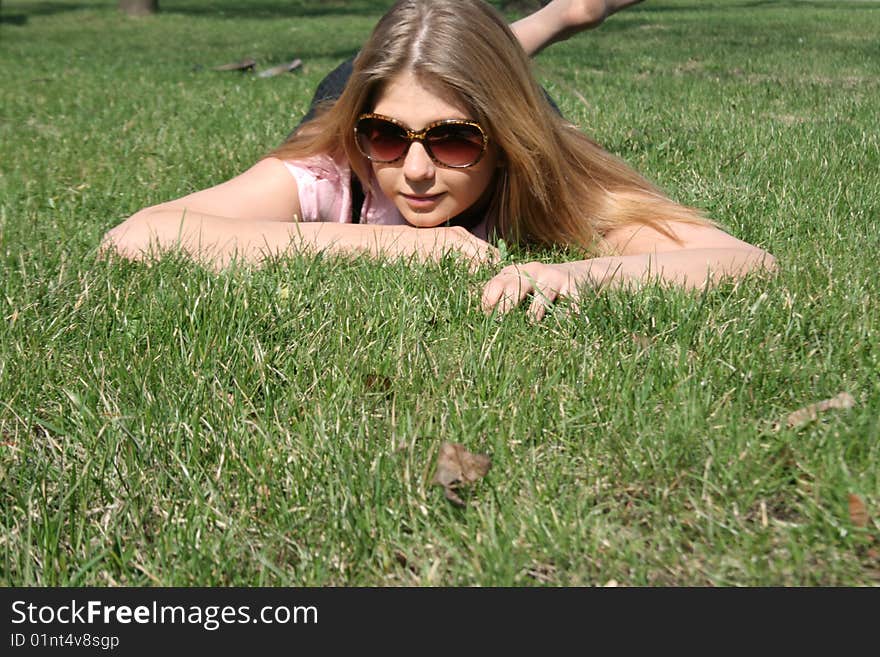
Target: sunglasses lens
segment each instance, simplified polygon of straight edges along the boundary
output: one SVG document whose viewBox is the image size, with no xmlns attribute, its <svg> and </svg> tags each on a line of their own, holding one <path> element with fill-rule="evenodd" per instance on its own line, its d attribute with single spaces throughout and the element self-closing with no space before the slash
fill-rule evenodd
<svg viewBox="0 0 880 657">
<path fill-rule="evenodd" d="M 484 150 L 484 141 L 482 132 L 476 126 L 464 124 L 450 124 L 433 127 L 429 130 L 426 136 L 426 145 L 438 161 L 450 167 L 464 167 L 472 165 L 478 161 Z"/>
<path fill-rule="evenodd" d="M 398 159 L 406 152 L 408 145 L 405 130 L 391 122 L 375 118 L 364 118 L 357 123 L 357 142 L 362 153 L 371 160 L 379 162 L 392 162 Z"/>
</svg>

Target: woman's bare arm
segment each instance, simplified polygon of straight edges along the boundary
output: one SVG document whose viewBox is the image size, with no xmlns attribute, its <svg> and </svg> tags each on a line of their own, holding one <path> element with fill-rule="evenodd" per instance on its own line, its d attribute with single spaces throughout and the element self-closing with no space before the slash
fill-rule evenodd
<svg viewBox="0 0 880 657">
<path fill-rule="evenodd" d="M 438 259 L 452 250 L 474 261 L 490 261 L 498 256 L 494 248 L 460 228 L 418 229 L 403 225 L 395 226 L 351 224 L 324 222 L 299 222 L 300 206 L 296 183 L 282 162 L 274 158 L 267 158 L 232 180 L 176 200 L 143 209 L 105 234 L 103 248 L 134 260 L 169 250 L 179 250 L 208 264 L 223 266 L 234 258 L 248 262 L 258 262 L 268 256 L 287 253 L 324 251 L 343 254 L 365 254 L 387 257 L 414 256 L 421 259 Z"/>
<path fill-rule="evenodd" d="M 776 262 L 772 255 L 760 248 L 743 241 L 711 225 L 679 222 L 668 227 L 677 239 L 648 226 L 630 225 L 618 228 L 605 235 L 605 255 L 587 261 L 591 280 L 598 285 L 655 276 L 691 288 L 700 287 L 728 276 L 740 277 L 755 269 L 775 270 Z"/>
<path fill-rule="evenodd" d="M 576 298 L 583 287 L 596 288 L 660 280 L 691 288 L 700 288 L 726 277 L 739 278 L 752 271 L 763 269 L 771 271 L 776 269 L 775 257 L 763 250 L 740 240 L 712 226 L 681 222 L 669 227 L 679 239 L 675 240 L 652 228 L 644 226 L 628 226 L 614 230 L 605 236 L 607 255 L 579 261 L 548 264 L 535 262 L 506 267 L 488 282 L 484 289 L 482 304 L 486 312 L 507 312 L 531 295 L 530 315 L 537 320 L 541 319 L 549 306 L 559 297 Z"/>
</svg>

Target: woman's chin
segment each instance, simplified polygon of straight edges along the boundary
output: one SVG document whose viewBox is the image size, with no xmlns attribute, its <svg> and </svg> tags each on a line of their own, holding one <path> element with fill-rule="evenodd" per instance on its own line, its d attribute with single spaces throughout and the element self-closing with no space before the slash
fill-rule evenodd
<svg viewBox="0 0 880 657">
<path fill-rule="evenodd" d="M 448 213 L 434 211 L 426 213 L 422 212 L 414 212 L 410 210 L 400 212 L 409 225 L 419 228 L 434 228 L 442 226 L 449 220 Z"/>
</svg>

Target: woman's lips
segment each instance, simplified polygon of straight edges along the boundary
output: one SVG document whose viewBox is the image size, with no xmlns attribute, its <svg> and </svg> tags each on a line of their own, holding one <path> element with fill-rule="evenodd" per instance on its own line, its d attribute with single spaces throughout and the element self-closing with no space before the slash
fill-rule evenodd
<svg viewBox="0 0 880 657">
<path fill-rule="evenodd" d="M 442 197 L 443 197 L 444 193 L 429 195 L 414 195 L 403 193 L 401 195 L 409 206 L 414 209 L 428 209 L 433 208 Z"/>
</svg>

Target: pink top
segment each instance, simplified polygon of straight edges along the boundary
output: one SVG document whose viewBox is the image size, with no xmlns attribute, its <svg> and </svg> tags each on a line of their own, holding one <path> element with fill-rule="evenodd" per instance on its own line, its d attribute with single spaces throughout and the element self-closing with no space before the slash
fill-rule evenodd
<svg viewBox="0 0 880 657">
<path fill-rule="evenodd" d="M 283 162 L 296 181 L 302 216 L 300 221 L 319 221 L 345 223 L 352 223 L 352 213 L 351 170 L 347 161 L 336 160 L 327 155 L 320 155 L 301 160 Z M 365 196 L 359 223 L 368 224 L 397 225 L 407 225 L 406 221 L 392 201 L 380 192 L 374 194 L 368 189 L 364 189 Z M 487 228 L 485 219 L 470 231 L 482 239 L 487 239 Z M 374 183 L 373 188 L 379 189 Z"/>
</svg>

